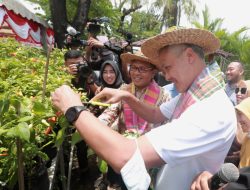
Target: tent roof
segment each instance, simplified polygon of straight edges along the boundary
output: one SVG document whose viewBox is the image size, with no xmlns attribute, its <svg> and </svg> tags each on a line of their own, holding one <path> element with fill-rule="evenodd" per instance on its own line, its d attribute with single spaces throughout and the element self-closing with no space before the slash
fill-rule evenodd
<svg viewBox="0 0 250 190">
<path fill-rule="evenodd" d="M 19 0 L 0 0 L 0 6 L 3 5 L 9 10 L 11 10 L 15 12 L 16 14 L 20 14 L 21 16 L 30 20 L 32 20 L 46 27 L 46 28 L 50 27 L 46 21 L 39 17 L 28 9 L 27 7 L 23 5 L 23 3 Z"/>
</svg>

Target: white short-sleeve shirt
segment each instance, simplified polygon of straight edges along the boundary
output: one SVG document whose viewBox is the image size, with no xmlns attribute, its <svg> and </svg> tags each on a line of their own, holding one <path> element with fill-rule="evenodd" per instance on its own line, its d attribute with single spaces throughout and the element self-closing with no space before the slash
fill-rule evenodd
<svg viewBox="0 0 250 190">
<path fill-rule="evenodd" d="M 146 134 L 146 136 L 158 154 L 167 164 L 163 165 L 158 174 L 155 189 L 158 190 L 189 190 L 193 179 L 194 179 L 197 174 L 205 170 L 215 173 L 223 162 L 226 155 L 231 145 L 235 135 L 236 129 L 236 117 L 234 107 L 223 90 L 219 90 L 208 98 L 194 104 L 187 109 L 178 119 L 172 120 L 172 122 L 152 130 Z M 171 102 L 160 107 L 167 119 L 175 107 L 171 100 Z M 176 97 L 173 101 L 178 101 L 178 97 Z M 166 115 L 166 109 L 168 113 Z"/>
</svg>

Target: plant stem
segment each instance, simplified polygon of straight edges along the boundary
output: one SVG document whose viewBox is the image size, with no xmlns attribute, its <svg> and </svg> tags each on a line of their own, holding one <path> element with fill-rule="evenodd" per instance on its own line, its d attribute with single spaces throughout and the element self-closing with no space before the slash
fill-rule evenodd
<svg viewBox="0 0 250 190">
<path fill-rule="evenodd" d="M 24 177 L 23 173 L 24 175 L 23 163 L 23 159 L 22 144 L 21 140 L 18 138 L 16 141 L 17 149 L 18 165 L 18 178 L 19 190 L 24 190 Z"/>
<path fill-rule="evenodd" d="M 42 101 L 46 100 L 45 99 L 46 87 L 48 75 L 49 62 L 51 49 L 51 46 L 50 46 L 47 51 L 47 58 L 45 67 L 45 71 L 43 85 L 42 97 Z"/>
</svg>

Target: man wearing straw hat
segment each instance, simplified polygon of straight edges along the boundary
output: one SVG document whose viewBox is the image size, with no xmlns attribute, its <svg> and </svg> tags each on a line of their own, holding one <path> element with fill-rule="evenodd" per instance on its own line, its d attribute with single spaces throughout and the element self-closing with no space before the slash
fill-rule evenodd
<svg viewBox="0 0 250 190">
<path fill-rule="evenodd" d="M 168 102 L 163 104 L 159 107 L 155 107 L 147 105 L 140 101 L 129 93 L 119 90 L 105 89 L 99 94 L 95 98 L 109 103 L 113 103 L 122 100 L 129 104 L 133 111 L 149 122 L 157 123 L 168 120 L 170 122 L 153 130 L 135 140 L 131 140 L 127 139 L 106 127 L 102 124 L 92 115 L 79 106 L 82 106 L 79 96 L 72 91 L 68 86 L 63 86 L 56 90 L 52 95 L 53 104 L 62 111 L 68 119 L 77 129 L 81 135 L 93 149 L 111 165 L 116 171 L 121 173 L 124 181 L 128 189 L 146 190 L 150 181 L 146 168 L 160 167 L 155 187 L 156 190 L 189 190 L 193 179 L 200 172 L 205 170 L 214 173 L 218 170 L 224 159 L 230 147 L 235 135 L 236 118 L 233 106 L 225 93 L 223 79 L 218 65 L 211 65 L 207 68 L 204 59 L 204 54 L 212 53 L 219 48 L 220 44 L 218 39 L 211 33 L 205 30 L 197 29 L 176 29 L 154 37 L 147 40 L 142 46 L 142 52 L 149 58 L 162 70 L 165 75 L 166 79 L 172 81 L 175 85 L 180 94 Z"/>
</svg>

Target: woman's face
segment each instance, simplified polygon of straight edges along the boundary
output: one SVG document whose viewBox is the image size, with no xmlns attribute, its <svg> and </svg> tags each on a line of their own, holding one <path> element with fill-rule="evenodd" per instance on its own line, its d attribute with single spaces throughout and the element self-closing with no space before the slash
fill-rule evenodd
<svg viewBox="0 0 250 190">
<path fill-rule="evenodd" d="M 108 64 L 107 64 L 104 69 L 103 72 L 103 79 L 107 84 L 112 85 L 114 84 L 116 79 L 116 75 L 114 70 L 112 66 Z"/>
<path fill-rule="evenodd" d="M 140 88 L 144 88 L 148 86 L 151 82 L 156 72 L 155 68 L 149 63 L 136 60 L 132 62 L 129 69 L 130 76 L 132 81 L 135 85 L 136 87 Z"/>
<path fill-rule="evenodd" d="M 246 86 L 241 85 L 241 86 L 236 87 L 235 92 L 237 101 L 237 105 L 238 104 L 243 100 L 248 97 L 248 90 Z"/>
<path fill-rule="evenodd" d="M 250 132 L 250 121 L 246 115 L 241 112 L 237 110 L 237 119 L 241 126 L 243 132 L 247 133 Z"/>
</svg>

